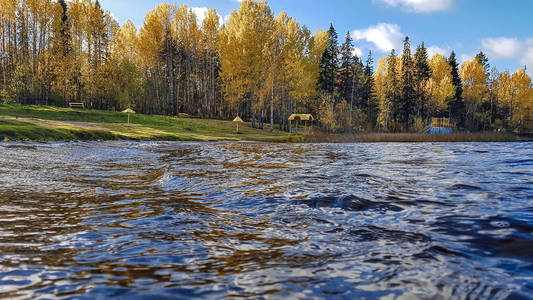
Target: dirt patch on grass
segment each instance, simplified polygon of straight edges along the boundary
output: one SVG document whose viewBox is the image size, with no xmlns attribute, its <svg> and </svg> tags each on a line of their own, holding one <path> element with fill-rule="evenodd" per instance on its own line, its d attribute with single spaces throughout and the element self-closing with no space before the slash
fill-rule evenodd
<svg viewBox="0 0 533 300">
<path fill-rule="evenodd" d="M 5 117 L 0 117 L 0 120 L 4 120 L 17 121 L 29 123 L 40 126 L 56 128 L 73 128 L 89 130 L 96 130 L 109 131 L 109 129 L 97 125 L 93 123 L 84 122 L 66 121 L 58 121 L 38 119 L 33 118 L 11 117 L 7 116 Z"/>
</svg>

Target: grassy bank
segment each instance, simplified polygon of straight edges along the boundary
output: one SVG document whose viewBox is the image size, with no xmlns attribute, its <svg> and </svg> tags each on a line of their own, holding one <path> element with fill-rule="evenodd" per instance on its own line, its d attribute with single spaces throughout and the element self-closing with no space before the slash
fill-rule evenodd
<svg viewBox="0 0 533 300">
<path fill-rule="evenodd" d="M 121 139 L 144 140 L 195 141 L 232 141 L 241 140 L 279 142 L 294 142 L 303 141 L 303 135 L 291 135 L 285 132 L 253 129 L 249 123 L 239 124 L 239 134 L 236 133 L 235 123 L 229 121 L 177 118 L 164 116 L 137 114 L 131 115 L 131 124 L 127 124 L 127 115 L 120 112 L 63 108 L 43 106 L 0 105 L 0 141 L 7 140 L 57 141 L 80 140 L 110 140 Z"/>
<path fill-rule="evenodd" d="M 330 134 L 315 132 L 315 133 L 305 136 L 305 141 L 310 142 L 351 143 L 349 142 L 363 143 L 397 142 L 514 142 L 518 140 L 516 136 L 506 134 L 494 133 L 460 133 L 436 135 L 428 134 L 404 133 L 377 133 L 359 134 L 355 135 L 351 134 L 344 135 L 334 134 Z"/>
<path fill-rule="evenodd" d="M 21 140 L 44 141 L 56 141 L 79 140 L 112 140 L 117 138 L 116 136 L 108 131 L 102 130 L 87 130 L 70 127 L 72 128 L 66 127 L 57 128 L 41 126 L 26 122 L 7 120 L 0 120 L 0 140 Z"/>
<path fill-rule="evenodd" d="M 459 133 L 448 135 L 415 134 L 403 133 L 399 134 L 379 133 L 339 135 L 316 131 L 307 135 L 291 135 L 285 132 L 253 129 L 249 123 L 240 124 L 240 133 L 236 134 L 235 123 L 228 121 L 170 117 L 165 116 L 137 114 L 131 115 L 131 124 L 127 124 L 127 115 L 120 112 L 63 108 L 43 106 L 0 105 L 0 142 L 6 140 L 29 141 L 60 141 L 83 140 L 115 140 L 120 139 L 143 140 L 196 141 L 237 141 L 241 140 L 275 142 L 313 142 L 320 143 L 324 142 L 339 143 L 358 142 L 362 143 L 381 142 L 509 142 L 523 140 L 513 135 L 490 133 Z"/>
</svg>

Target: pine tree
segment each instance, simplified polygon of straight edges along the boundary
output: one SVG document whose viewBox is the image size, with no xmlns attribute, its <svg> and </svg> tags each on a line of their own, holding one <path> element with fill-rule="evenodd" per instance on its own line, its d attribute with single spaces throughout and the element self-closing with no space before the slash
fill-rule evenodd
<svg viewBox="0 0 533 300">
<path fill-rule="evenodd" d="M 426 111 L 428 101 L 425 89 L 427 83 L 431 77 L 431 69 L 429 65 L 427 49 L 426 50 L 425 46 L 423 42 L 417 49 L 414 60 L 414 76 L 416 92 L 416 98 L 415 109 L 417 117 L 421 117 L 424 115 L 424 111 Z"/>
<path fill-rule="evenodd" d="M 354 71 L 353 67 L 354 61 L 358 58 L 353 56 L 354 48 L 352 44 L 352 40 L 349 31 L 346 36 L 346 40 L 342 46 L 340 52 L 341 57 L 340 64 L 339 76 L 338 85 L 338 89 L 341 99 L 349 103 L 352 98 L 353 94 Z"/>
<path fill-rule="evenodd" d="M 366 112 L 368 121 L 373 128 L 376 124 L 379 104 L 378 104 L 375 92 L 375 84 L 373 74 L 374 74 L 373 67 L 374 63 L 372 53 L 373 52 L 369 51 L 364 69 L 363 79 L 362 104 Z"/>
<path fill-rule="evenodd" d="M 75 71 L 73 65 L 73 51 L 71 35 L 71 28 L 69 18 L 67 13 L 68 9 L 66 2 L 63 0 L 59 0 L 57 5 L 59 5 L 60 9 L 56 11 L 58 13 L 54 17 L 52 24 L 52 33 L 53 31 L 51 53 L 52 73 L 53 77 L 52 82 L 52 91 L 57 95 L 61 97 L 63 101 L 73 100 L 76 96 L 75 88 L 79 80 L 78 72 Z"/>
<path fill-rule="evenodd" d="M 389 129 L 389 124 L 392 119 L 395 123 L 399 122 L 399 117 L 401 113 L 402 106 L 400 94 L 400 85 L 398 71 L 398 56 L 397 58 L 394 48 L 389 57 L 387 67 L 387 72 L 385 82 L 385 107 L 389 108 L 390 111 L 385 113 L 385 127 Z"/>
<path fill-rule="evenodd" d="M 60 10 L 61 14 L 60 17 L 54 18 L 53 23 L 53 47 L 55 54 L 61 54 L 65 56 L 69 54 L 72 50 L 72 44 L 70 36 L 70 26 L 68 21 L 67 10 L 67 5 L 64 0 L 59 0 L 58 3 L 62 9 Z"/>
<path fill-rule="evenodd" d="M 465 107 L 463 97 L 463 87 L 461 78 L 459 74 L 459 70 L 458 65 L 456 58 L 455 52 L 453 50 L 448 60 L 448 62 L 452 69 L 451 73 L 452 79 L 452 83 L 455 88 L 455 94 L 453 100 L 449 101 L 449 106 L 450 118 L 456 122 L 460 126 L 464 126 L 464 121 Z"/>
<path fill-rule="evenodd" d="M 363 99 L 365 92 L 365 66 L 361 58 L 354 56 L 354 63 L 352 67 L 354 76 L 353 79 L 353 105 L 358 108 L 362 108 Z"/>
<path fill-rule="evenodd" d="M 337 34 L 335 29 L 331 23 L 328 33 L 328 38 L 329 42 L 327 47 L 322 56 L 320 67 L 320 73 L 318 83 L 321 91 L 328 95 L 332 99 L 335 93 L 336 81 L 338 70 L 338 54 L 339 52 L 338 47 Z"/>
<path fill-rule="evenodd" d="M 402 102 L 400 110 L 399 121 L 404 125 L 406 130 L 409 126 L 414 113 L 416 96 L 414 76 L 413 60 L 412 59 L 409 39 L 407 36 L 404 41 L 404 48 L 402 57 L 401 72 L 401 102 Z"/>
<path fill-rule="evenodd" d="M 481 51 L 476 55 L 475 59 L 484 67 L 485 71 L 487 77 L 490 77 L 490 66 L 488 57 Z"/>
</svg>

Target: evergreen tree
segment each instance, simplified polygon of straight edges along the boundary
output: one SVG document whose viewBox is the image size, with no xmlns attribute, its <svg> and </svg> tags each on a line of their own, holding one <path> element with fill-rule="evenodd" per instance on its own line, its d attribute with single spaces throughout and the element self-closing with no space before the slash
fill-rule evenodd
<svg viewBox="0 0 533 300">
<path fill-rule="evenodd" d="M 322 56 L 320 64 L 320 72 L 318 82 L 321 91 L 328 95 L 328 96 L 333 97 L 335 92 L 337 74 L 338 72 L 338 39 L 336 31 L 331 23 L 328 33 L 328 44 Z"/>
<path fill-rule="evenodd" d="M 373 52 L 369 51 L 364 69 L 364 73 L 362 99 L 362 103 L 363 107 L 366 111 L 368 121 L 373 128 L 376 124 L 379 103 L 378 105 L 375 93 L 375 84 L 373 74 L 373 58 L 372 53 Z"/>
<path fill-rule="evenodd" d="M 411 54 L 410 44 L 408 36 L 404 41 L 404 46 L 402 58 L 401 71 L 401 105 L 399 119 L 400 123 L 404 125 L 406 130 L 408 128 L 415 108 L 415 100 L 416 96 L 413 67 L 413 62 Z"/>
<path fill-rule="evenodd" d="M 360 108 L 362 107 L 363 97 L 365 89 L 365 67 L 363 63 L 361 58 L 354 56 L 354 63 L 352 67 L 354 76 L 353 77 L 353 106 Z"/>
<path fill-rule="evenodd" d="M 416 102 L 415 109 L 417 117 L 422 117 L 427 106 L 428 98 L 425 89 L 427 83 L 431 77 L 431 69 L 429 65 L 427 49 L 426 50 L 425 46 L 423 42 L 417 49 L 414 59 L 414 76 L 416 92 Z"/>
<path fill-rule="evenodd" d="M 348 31 L 344 44 L 341 47 L 340 54 L 341 56 L 340 61 L 340 65 L 338 85 L 338 89 L 341 99 L 349 103 L 352 99 L 353 95 L 354 70 L 353 67 L 354 61 L 358 58 L 353 56 L 354 48 L 352 44 L 352 40 Z"/>
<path fill-rule="evenodd" d="M 393 48 L 390 55 L 388 60 L 386 76 L 385 83 L 385 100 L 386 104 L 384 106 L 389 108 L 391 112 L 386 112 L 385 123 L 385 127 L 389 129 L 389 125 L 391 118 L 395 123 L 399 121 L 399 117 L 401 113 L 402 104 L 400 94 L 400 85 L 397 64 L 398 58 Z"/>
<path fill-rule="evenodd" d="M 484 67 L 486 76 L 489 77 L 490 77 L 490 66 L 488 58 L 482 51 L 476 55 L 475 59 Z"/>
<path fill-rule="evenodd" d="M 60 54 L 64 56 L 72 52 L 72 44 L 70 34 L 70 26 L 68 21 L 67 10 L 67 3 L 63 0 L 59 0 L 58 3 L 61 8 L 59 17 L 54 18 L 53 23 L 53 39 L 52 46 L 55 55 Z"/>
<path fill-rule="evenodd" d="M 453 99 L 449 102 L 449 106 L 450 118 L 456 122 L 459 126 L 463 126 L 464 122 L 465 107 L 463 97 L 463 87 L 461 78 L 459 74 L 459 70 L 458 65 L 456 58 L 455 52 L 453 50 L 448 60 L 448 62 L 452 69 L 451 73 L 452 79 L 452 83 L 455 88 L 455 94 Z"/>
<path fill-rule="evenodd" d="M 362 82 L 361 95 L 360 108 L 366 110 L 368 107 L 370 96 L 371 98 L 373 79 L 372 75 L 373 73 L 373 59 L 371 51 L 369 51 L 366 62 L 363 68 L 363 78 Z"/>
<path fill-rule="evenodd" d="M 52 22 L 52 26 L 51 55 L 51 72 L 53 77 L 51 80 L 51 90 L 65 102 L 72 100 L 76 97 L 76 89 L 80 80 L 79 72 L 76 71 L 73 65 L 73 50 L 71 34 L 71 27 L 68 15 L 68 6 L 64 0 L 59 0 L 57 5 L 61 8 L 57 10 Z"/>
</svg>

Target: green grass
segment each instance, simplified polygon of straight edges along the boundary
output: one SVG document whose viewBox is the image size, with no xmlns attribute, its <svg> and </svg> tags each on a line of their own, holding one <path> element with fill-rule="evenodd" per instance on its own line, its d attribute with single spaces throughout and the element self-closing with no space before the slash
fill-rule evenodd
<svg viewBox="0 0 533 300">
<path fill-rule="evenodd" d="M 0 141 L 8 140 L 29 141 L 59 141 L 82 140 L 113 140 L 118 138 L 108 131 L 96 130 L 81 130 L 74 128 L 51 128 L 40 126 L 25 122 L 0 120 Z"/>
<path fill-rule="evenodd" d="M 237 135 L 235 124 L 229 121 L 193 119 L 180 119 L 166 116 L 135 114 L 130 116 L 131 125 L 127 125 L 127 115 L 120 112 L 64 108 L 44 106 L 0 105 L 0 120 L 4 119 L 0 124 L 0 141 L 6 137 L 11 140 L 35 140 L 39 141 L 60 140 L 100 140 L 118 139 L 151 140 L 202 141 L 243 140 L 275 142 L 294 142 L 303 141 L 303 135 L 291 135 L 285 132 L 276 131 L 271 134 L 268 129 L 263 130 L 253 129 L 249 123 L 241 124 Z M 93 126 L 100 130 L 94 130 Z"/>
<path fill-rule="evenodd" d="M 459 133 L 448 135 L 410 134 L 406 133 L 398 134 L 377 133 L 340 135 L 321 132 L 317 130 L 308 135 L 291 135 L 285 132 L 253 129 L 249 123 L 239 125 L 240 133 L 236 133 L 236 126 L 233 122 L 208 119 L 187 119 L 164 116 L 137 114 L 131 115 L 131 124 L 127 125 L 127 115 L 120 112 L 63 108 L 44 106 L 0 105 L 0 142 L 7 138 L 8 140 L 55 141 L 82 140 L 109 140 L 120 139 L 143 140 L 198 141 L 236 141 L 241 140 L 275 142 L 421 142 L 501 142 L 518 141 L 517 137 L 512 135 L 492 133 Z"/>
</svg>

